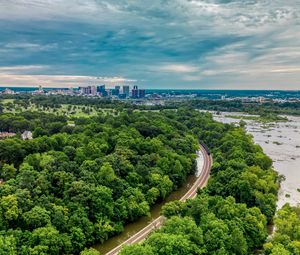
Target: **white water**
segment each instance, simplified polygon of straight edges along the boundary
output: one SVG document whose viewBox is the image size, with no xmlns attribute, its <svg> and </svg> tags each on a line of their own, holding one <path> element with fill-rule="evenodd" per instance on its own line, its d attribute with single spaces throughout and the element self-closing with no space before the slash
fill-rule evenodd
<svg viewBox="0 0 300 255">
<path fill-rule="evenodd" d="M 244 120 L 247 124 L 246 128 L 247 132 L 253 135 L 254 141 L 262 147 L 264 151 L 273 161 L 274 169 L 280 174 L 285 176 L 286 180 L 282 182 L 277 205 L 280 209 L 286 202 L 295 205 L 300 204 L 300 192 L 296 190 L 300 188 L 300 117 L 285 116 L 290 120 L 287 122 L 281 122 L 273 123 L 268 127 L 265 125 L 256 121 L 250 120 Z M 219 115 L 213 112 L 214 119 L 224 123 L 237 123 L 241 120 L 225 116 L 227 115 L 246 116 L 246 114 L 236 113 L 224 113 L 224 112 Z"/>
</svg>

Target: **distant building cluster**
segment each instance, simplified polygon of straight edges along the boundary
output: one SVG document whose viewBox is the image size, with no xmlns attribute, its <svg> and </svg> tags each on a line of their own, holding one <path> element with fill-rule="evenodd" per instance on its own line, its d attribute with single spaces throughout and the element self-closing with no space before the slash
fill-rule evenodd
<svg viewBox="0 0 300 255">
<path fill-rule="evenodd" d="M 130 86 L 127 85 L 119 86 L 118 85 L 113 88 L 108 88 L 107 89 L 105 85 L 102 85 L 98 86 L 89 86 L 79 87 L 79 91 L 80 95 L 89 96 L 110 97 L 114 97 L 122 99 L 131 98 L 139 99 L 144 98 L 145 98 L 145 90 L 143 89 L 139 89 L 138 86 L 134 86 L 132 90 L 130 90 Z"/>
<path fill-rule="evenodd" d="M 162 105 L 167 100 L 177 100 L 197 98 L 202 99 L 231 101 L 238 100 L 247 103 L 254 103 L 277 102 L 281 103 L 290 102 L 299 102 L 300 100 L 299 92 L 294 93 L 290 92 L 277 92 L 279 91 L 270 92 L 266 91 L 265 93 L 260 92 L 250 93 L 246 93 L 242 91 L 235 91 L 231 92 L 219 90 L 215 91 L 205 90 L 176 90 L 170 89 L 162 90 L 148 89 L 146 94 L 146 89 L 140 89 L 137 85 L 133 86 L 125 85 L 117 85 L 112 88 L 104 84 L 98 85 L 81 86 L 77 88 L 43 88 L 40 86 L 37 88 L 27 88 L 23 91 L 15 88 L 11 89 L 7 88 L 0 92 L 0 94 L 12 95 L 22 93 L 30 93 L 33 95 L 57 95 L 80 96 L 91 97 L 108 98 L 124 100 L 125 99 L 131 99 L 134 104 L 157 105 Z"/>
<path fill-rule="evenodd" d="M 2 94 L 4 94 L 13 95 L 17 93 L 15 91 L 8 88 L 7 88 L 0 93 Z"/>
<path fill-rule="evenodd" d="M 31 94 L 36 95 L 48 94 L 51 95 L 77 95 L 93 97 L 106 97 L 124 99 L 130 98 L 137 99 L 142 99 L 146 97 L 145 89 L 139 89 L 138 86 L 133 86 L 132 90 L 129 85 L 125 85 L 121 86 L 117 85 L 113 88 L 108 88 L 104 85 L 92 86 L 81 86 L 78 88 L 72 89 L 74 88 L 66 89 L 43 89 L 41 85 L 35 90 L 30 92 Z M 17 94 L 19 93 L 7 88 L 0 93 L 1 94 Z"/>
</svg>

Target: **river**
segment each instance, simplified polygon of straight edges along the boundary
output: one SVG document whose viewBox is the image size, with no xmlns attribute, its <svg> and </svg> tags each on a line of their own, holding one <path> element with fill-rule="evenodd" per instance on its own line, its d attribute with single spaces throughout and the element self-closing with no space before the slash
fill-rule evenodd
<svg viewBox="0 0 300 255">
<path fill-rule="evenodd" d="M 196 169 L 194 174 L 189 176 L 183 186 L 177 190 L 171 193 L 163 202 L 156 204 L 152 207 L 150 212 L 150 216 L 140 218 L 140 219 L 132 223 L 127 224 L 124 228 L 123 232 L 109 239 L 102 244 L 95 245 L 94 248 L 98 250 L 101 254 L 105 254 L 113 249 L 122 243 L 145 227 L 149 224 L 154 220 L 160 216 L 161 209 L 164 204 L 171 201 L 178 200 L 186 194 L 188 190 L 192 187 L 202 170 L 204 163 L 204 159 L 202 153 L 198 150 L 196 161 Z"/>
<path fill-rule="evenodd" d="M 285 203 L 289 203 L 292 205 L 296 205 L 300 204 L 300 117 L 290 116 L 285 116 L 289 120 L 286 122 L 277 122 L 264 124 L 254 120 L 244 120 L 247 124 L 246 129 L 253 137 L 254 141 L 262 147 L 264 151 L 273 161 L 274 169 L 281 175 L 285 175 L 285 180 L 281 183 L 281 187 L 279 193 L 277 205 L 278 209 L 282 207 Z M 223 112 L 220 114 L 213 113 L 214 119 L 224 123 L 238 123 L 240 120 L 239 116 L 252 116 L 247 114 L 237 113 L 229 113 Z M 233 115 L 239 117 L 237 118 L 228 117 Z"/>
<path fill-rule="evenodd" d="M 255 142 L 261 146 L 266 154 L 271 157 L 275 170 L 280 174 L 285 175 L 285 181 L 282 182 L 277 204 L 278 208 L 282 207 L 287 202 L 293 205 L 296 205 L 300 203 L 300 192 L 296 189 L 300 189 L 300 117 L 286 116 L 289 121 L 264 124 L 258 121 L 243 119 L 247 123 L 246 128 L 247 132 L 251 134 Z M 203 157 L 201 153 L 198 153 L 197 160 L 197 169 L 195 175 L 189 176 L 183 187 L 178 190 L 173 192 L 162 202 L 153 206 L 149 217 L 141 217 L 138 221 L 126 225 L 123 232 L 117 236 L 113 237 L 101 244 L 94 246 L 101 254 L 105 254 L 123 242 L 153 221 L 155 219 L 160 216 L 161 207 L 167 202 L 180 199 L 191 187 L 200 173 L 203 165 Z M 240 120 L 239 116 L 254 116 L 240 113 L 228 113 L 224 112 L 220 114 L 213 113 L 214 119 L 224 123 L 238 123 Z M 236 116 L 235 119 L 227 116 L 232 115 Z"/>
</svg>

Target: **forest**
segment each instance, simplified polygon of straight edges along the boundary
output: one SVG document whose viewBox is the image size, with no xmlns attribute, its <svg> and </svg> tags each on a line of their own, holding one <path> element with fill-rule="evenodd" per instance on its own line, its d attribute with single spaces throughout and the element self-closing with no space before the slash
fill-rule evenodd
<svg viewBox="0 0 300 255">
<path fill-rule="evenodd" d="M 163 227 L 150 235 L 143 244 L 136 244 L 123 249 L 120 255 L 137 254 L 161 254 L 168 255 L 174 254 L 178 255 L 199 254 L 253 254 L 262 249 L 267 236 L 267 224 L 272 222 L 275 211 L 280 178 L 272 168 L 272 160 L 265 155 L 260 147 L 254 144 L 251 138 L 242 128 L 224 125 L 212 126 L 204 132 L 199 129 L 196 113 L 187 122 L 198 139 L 202 140 L 212 149 L 214 162 L 210 179 L 206 188 L 200 191 L 196 199 L 185 202 L 170 202 L 163 207 L 163 213 L 168 219 Z"/>
<path fill-rule="evenodd" d="M 211 150 L 214 162 L 210 179 L 206 188 L 200 191 L 196 199 L 185 202 L 172 202 L 164 206 L 163 213 L 168 219 L 165 225 L 159 230 L 153 233 L 144 243 L 126 247 L 120 254 L 152 254 L 252 254 L 259 250 L 268 255 L 284 249 L 291 254 L 298 254 L 300 245 L 294 242 L 299 237 L 279 238 L 265 242 L 267 237 L 267 224 L 272 222 L 275 211 L 280 178 L 272 168 L 272 161 L 242 128 L 216 122 L 209 113 L 201 113 L 188 107 L 184 108 L 149 111 L 134 110 L 120 102 L 114 107 L 113 102 L 97 100 L 94 104 L 98 107 L 110 107 L 116 111 L 104 114 L 103 112 L 93 116 L 77 117 L 44 112 L 25 111 L 17 113 L 7 112 L 0 114 L 0 131 L 18 133 L 15 137 L 0 140 L 0 174 L 3 181 L 0 185 L 0 254 L 79 254 L 88 255 L 100 254 L 94 249 L 86 249 L 96 243 L 101 243 L 122 231 L 124 225 L 148 214 L 151 206 L 162 200 L 172 191 L 183 185 L 188 175 L 195 171 L 195 155 L 199 141 L 205 143 Z M 52 101 L 41 96 L 33 99 L 21 99 L 18 104 L 31 104 L 33 100 L 42 107 L 59 108 L 61 98 Z M 33 140 L 22 140 L 20 134 L 26 130 L 33 131 Z M 85 104 L 94 99 L 79 99 L 68 100 L 79 100 L 77 104 Z"/>
<path fill-rule="evenodd" d="M 33 130 L 33 140 L 22 140 L 18 136 L 0 141 L 1 177 L 4 181 L 0 186 L 0 251 L 10 254 L 77 254 L 86 247 L 99 243 L 120 232 L 125 224 L 149 213 L 150 206 L 163 199 L 173 190 L 182 185 L 186 178 L 195 168 L 195 159 L 198 142 L 187 126 L 180 122 L 185 113 L 178 114 L 166 111 L 161 113 L 142 113 L 126 111 L 116 116 L 109 115 L 74 119 L 74 126 L 69 126 L 65 118 L 59 118 L 54 115 L 41 113 L 1 114 L 1 129 L 20 132 L 28 128 Z M 212 121 L 209 115 L 204 115 L 200 118 L 207 124 Z"/>
<path fill-rule="evenodd" d="M 199 109 L 212 111 L 235 112 L 241 112 L 258 115 L 265 117 L 279 115 L 277 114 L 295 115 L 300 116 L 300 101 L 294 102 L 278 102 L 268 101 L 260 103 L 254 102 L 245 102 L 237 99 L 228 101 L 222 100 L 192 99 L 194 100 L 183 100 L 179 102 L 173 102 L 171 101 L 166 104 L 166 107 L 170 108 L 177 107 L 190 107 L 194 109 Z"/>
</svg>

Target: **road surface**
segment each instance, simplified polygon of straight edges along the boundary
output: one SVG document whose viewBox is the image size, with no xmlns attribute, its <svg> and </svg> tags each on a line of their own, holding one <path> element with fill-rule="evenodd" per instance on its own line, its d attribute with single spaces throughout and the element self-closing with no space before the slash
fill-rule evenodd
<svg viewBox="0 0 300 255">
<path fill-rule="evenodd" d="M 204 162 L 201 173 L 193 185 L 187 192 L 180 200 L 181 201 L 185 201 L 188 199 L 195 198 L 197 194 L 197 190 L 204 187 L 207 183 L 212 165 L 212 156 L 208 155 L 204 148 L 200 145 L 200 152 L 202 153 L 204 160 Z M 160 228 L 166 219 L 164 216 L 161 216 L 156 219 L 151 222 L 151 223 L 141 230 L 119 245 L 105 255 L 117 255 L 124 245 L 127 245 L 141 242 L 142 241 L 155 229 Z"/>
</svg>

